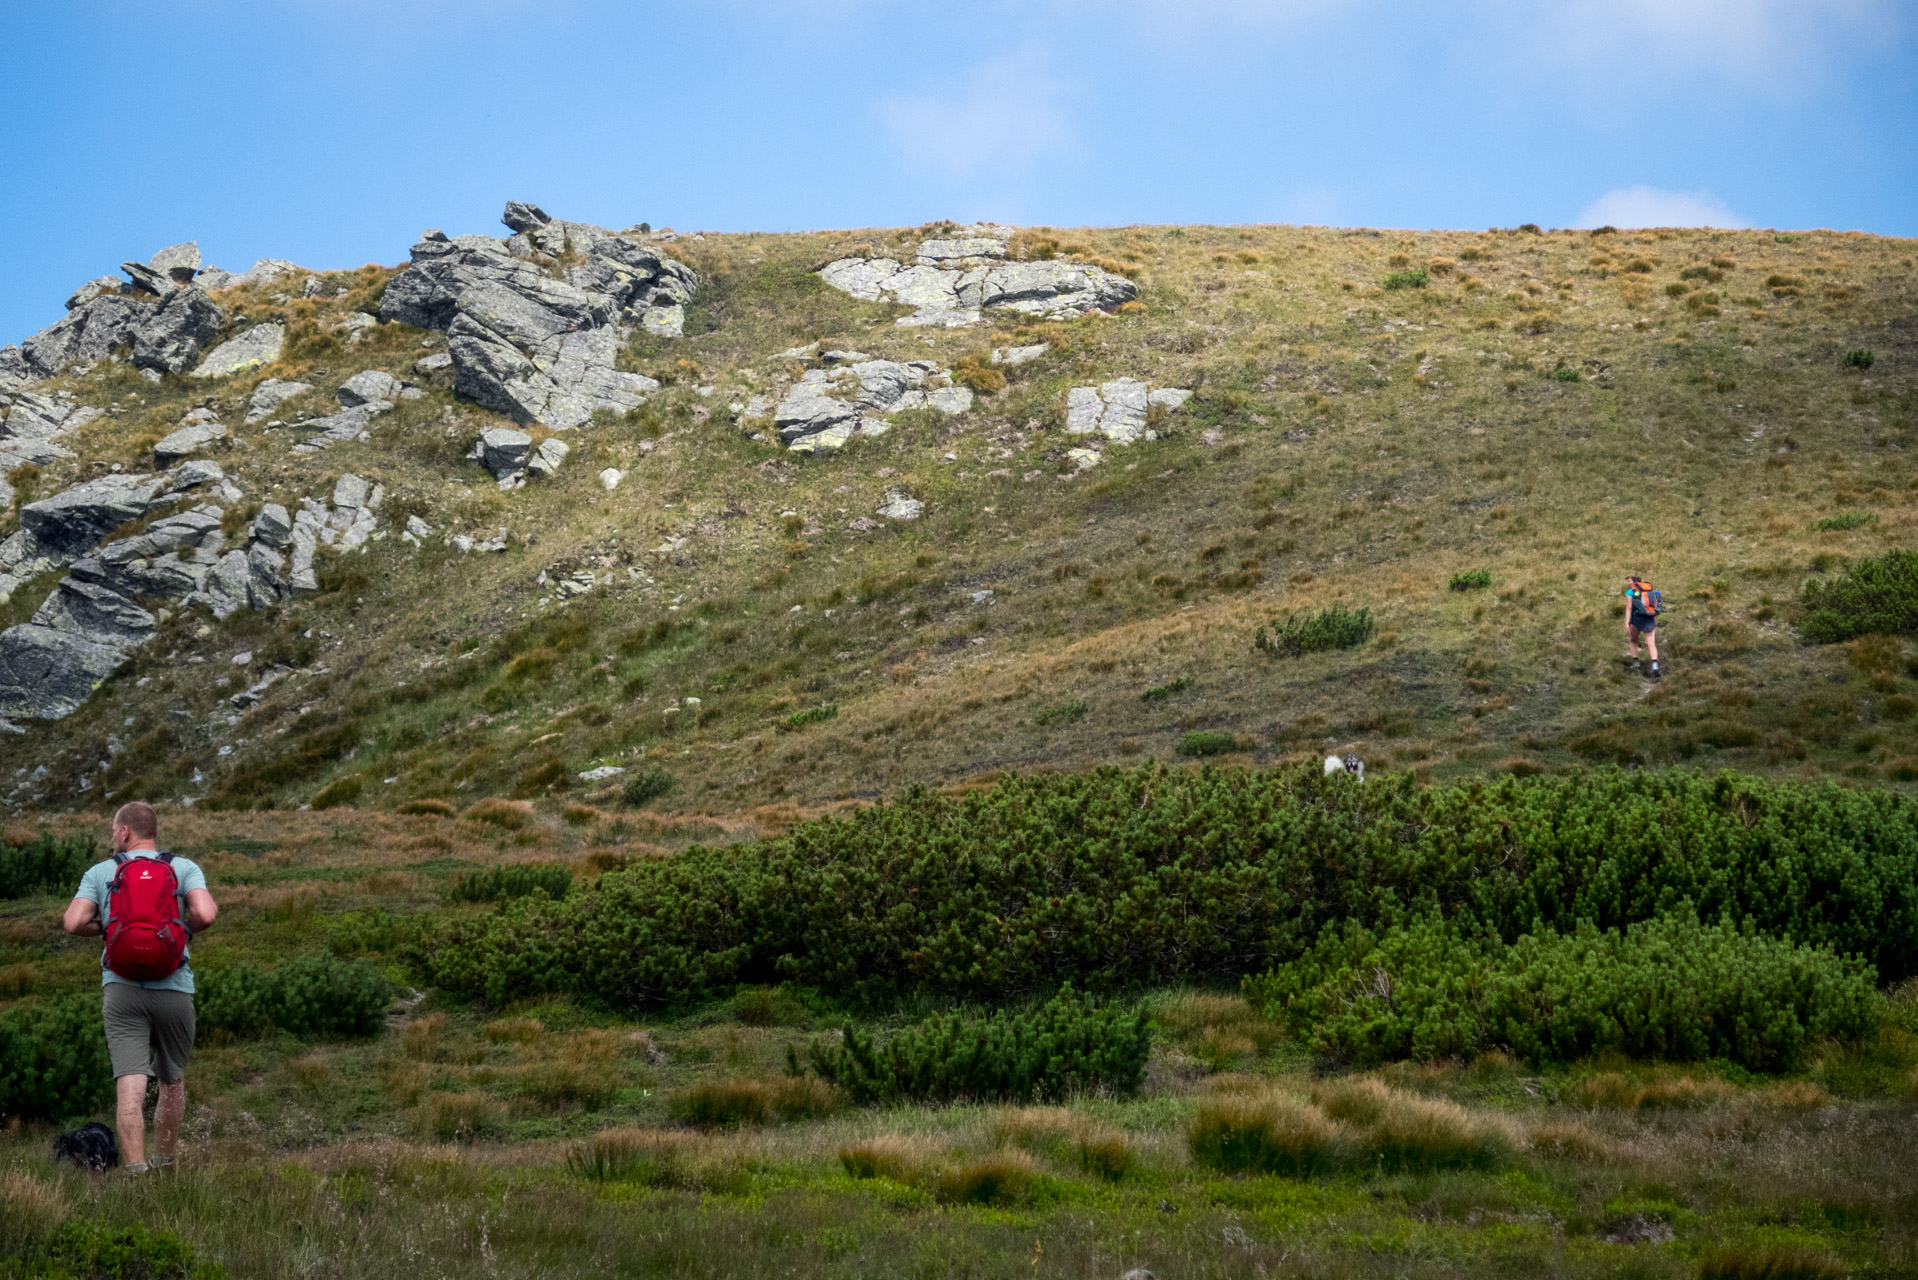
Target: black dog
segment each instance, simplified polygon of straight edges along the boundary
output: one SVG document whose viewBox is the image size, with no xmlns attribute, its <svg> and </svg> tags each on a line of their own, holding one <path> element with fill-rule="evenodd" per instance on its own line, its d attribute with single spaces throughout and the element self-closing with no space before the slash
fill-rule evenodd
<svg viewBox="0 0 1918 1280">
<path fill-rule="evenodd" d="M 120 1161 L 115 1132 L 100 1122 L 91 1122 L 73 1131 L 59 1135 L 54 1139 L 54 1155 L 56 1160 L 64 1159 L 82 1169 L 98 1173 L 117 1167 Z"/>
</svg>

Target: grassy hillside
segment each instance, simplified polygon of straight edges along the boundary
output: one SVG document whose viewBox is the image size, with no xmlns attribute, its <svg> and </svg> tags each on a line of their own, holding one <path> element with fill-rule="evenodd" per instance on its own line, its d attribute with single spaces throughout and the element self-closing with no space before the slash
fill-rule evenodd
<svg viewBox="0 0 1918 1280">
<path fill-rule="evenodd" d="M 1909 540 L 1916 495 L 1912 245 L 1860 235 L 1704 231 L 1415 233 L 1276 227 L 1021 232 L 1014 251 L 1095 258 L 1138 279 L 1141 299 L 1112 318 L 953 330 L 896 329 L 893 309 L 831 291 L 810 270 L 851 250 L 908 250 L 926 231 L 704 236 L 670 246 L 705 277 L 682 341 L 640 337 L 621 360 L 667 384 L 643 410 L 567 434 L 575 450 L 555 479 L 503 494 L 464 452 L 493 418 L 410 370 L 443 336 L 386 324 L 352 344 L 329 326 L 376 305 L 390 268 L 328 275 L 312 299 L 281 281 L 218 296 L 228 311 L 290 325 L 279 365 L 209 385 L 182 378 L 152 385 L 115 366 L 54 384 L 114 412 L 77 432 L 75 472 L 148 467 L 146 450 L 194 405 L 213 404 L 238 437 L 219 459 L 255 503 L 324 495 L 345 471 L 385 483 L 384 541 L 322 564 L 325 592 L 270 614 L 177 618 L 77 715 L 0 741 L 15 804 L 53 810 L 137 795 L 235 808 L 528 798 L 615 843 L 620 783 L 646 771 L 672 778 L 664 809 L 716 814 L 871 797 L 916 780 L 955 782 L 1004 770 L 1171 756 L 1194 729 L 1262 763 L 1335 748 L 1427 775 L 1676 761 L 1903 782 L 1918 775 L 1911 678 L 1897 645 L 1810 649 L 1793 638 L 1793 604 L 1805 579 Z M 890 434 L 829 456 L 789 456 L 726 409 L 767 388 L 781 350 L 815 341 L 948 366 L 1014 342 L 1050 345 L 962 418 L 903 413 Z M 285 432 L 240 424 L 252 385 L 267 375 L 311 381 L 313 405 L 359 368 L 382 368 L 430 387 L 378 421 L 371 440 L 297 456 Z M 1198 392 L 1159 432 L 1082 473 L 1065 457 L 1064 392 L 1125 375 Z M 1371 609 L 1379 630 L 1363 648 L 1291 659 L 1253 651 L 1257 628 L 1332 604 Z M 1657 687 L 1622 667 L 1620 578 L 1635 568 L 1660 585 L 1673 608 L 1660 632 L 1670 675 Z M 436 536 L 418 550 L 396 539 L 410 514 L 443 531 L 510 535 L 505 553 L 459 555 Z M 226 703 L 275 664 L 293 668 L 248 711 Z M 874 516 L 894 489 L 926 502 L 911 524 Z M 629 769 L 596 789 L 575 776 L 598 763 Z M 1489 587 L 1449 591 L 1454 575 L 1481 568 Z M 24 476 L 22 502 L 67 480 Z M 39 603 L 26 589 L 5 607 L 17 621 Z M 609 465 L 629 473 L 610 493 L 594 477 Z"/>
</svg>

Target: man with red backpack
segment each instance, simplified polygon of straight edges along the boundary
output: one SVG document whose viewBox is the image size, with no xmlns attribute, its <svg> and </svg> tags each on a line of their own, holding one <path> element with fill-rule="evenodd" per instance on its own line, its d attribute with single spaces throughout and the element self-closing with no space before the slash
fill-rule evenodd
<svg viewBox="0 0 1918 1280">
<path fill-rule="evenodd" d="M 157 817 L 151 805 L 132 801 L 114 815 L 111 839 L 112 858 L 90 867 L 63 918 L 67 932 L 80 936 L 103 935 L 103 1013 L 117 1096 L 117 1127 L 125 1171 L 134 1174 L 147 1172 L 144 1110 L 148 1076 L 159 1078 L 153 1168 L 173 1165 L 185 1103 L 184 1071 L 192 1053 L 195 1035 L 194 984 L 186 950 L 190 936 L 211 926 L 218 912 L 198 864 L 156 849 Z"/>
</svg>

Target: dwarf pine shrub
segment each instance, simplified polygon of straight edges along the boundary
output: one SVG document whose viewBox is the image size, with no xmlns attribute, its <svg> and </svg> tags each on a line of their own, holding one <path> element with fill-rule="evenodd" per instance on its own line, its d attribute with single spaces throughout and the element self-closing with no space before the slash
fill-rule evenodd
<svg viewBox="0 0 1918 1280">
<path fill-rule="evenodd" d="M 0 1014 L 0 1117 L 57 1121 L 92 1113 L 113 1100 L 113 1081 L 98 996 L 70 996 L 41 1005 L 15 1007 Z"/>
<path fill-rule="evenodd" d="M 1458 592 L 1488 588 L 1491 584 L 1491 575 L 1488 569 L 1480 568 L 1461 572 L 1452 575 L 1448 585 L 1451 591 Z"/>
<path fill-rule="evenodd" d="M 243 963 L 196 974 L 196 1011 L 198 1026 L 204 1031 L 222 1032 L 236 1038 L 258 1037 L 279 1029 L 298 1036 L 376 1034 L 383 1026 L 384 1014 L 393 997 L 393 986 L 378 966 L 367 960 L 345 961 L 326 954 L 291 959 L 270 972 Z"/>
<path fill-rule="evenodd" d="M 1356 647 L 1372 637 L 1377 627 L 1368 607 L 1352 612 L 1342 605 L 1334 605 L 1308 617 L 1287 617 L 1283 623 L 1275 623 L 1271 635 L 1262 626 L 1255 635 L 1253 648 L 1270 654 L 1299 657 L 1307 653 Z"/>
<path fill-rule="evenodd" d="M 1894 791 L 1678 771 L 1486 778 L 1420 789 L 1410 774 L 1355 785 L 1328 783 L 1315 767 L 1189 770 L 1150 766 L 1006 780 L 960 797 L 912 788 L 886 804 L 801 823 L 776 839 L 628 862 L 558 902 L 536 896 L 438 919 L 417 945 L 421 963 L 436 986 L 493 1003 L 565 991 L 631 1011 L 730 996 L 741 985 L 789 983 L 835 999 L 882 1003 L 920 992 L 989 1003 L 1049 992 L 1066 980 L 1092 991 L 1229 981 L 1296 961 L 1348 924 L 1380 934 L 1406 922 L 1408 902 L 1472 939 L 1627 928 L 1689 899 L 1702 921 L 1749 920 L 1755 932 L 1865 959 L 1887 983 L 1918 974 L 1918 799 Z"/>
<path fill-rule="evenodd" d="M 658 769 L 651 769 L 638 772 L 629 777 L 622 786 L 621 795 L 623 802 L 630 806 L 641 807 L 670 793 L 676 785 L 676 779 L 668 772 Z"/>
<path fill-rule="evenodd" d="M 1868 634 L 1898 635 L 1918 633 L 1918 551 L 1895 550 L 1848 566 L 1843 575 L 1825 582 L 1811 581 L 1804 586 L 1801 602 L 1804 612 L 1799 631 L 1811 643 L 1826 644 L 1846 641 Z"/>
<path fill-rule="evenodd" d="M 1142 1080 L 1150 1045 L 1150 1023 L 1144 1012 L 1129 1012 L 1076 995 L 1069 984 L 1046 1005 L 1029 1013 L 992 1012 L 982 1016 L 964 1013 L 936 1016 L 880 1044 L 853 1028 L 845 1029 L 841 1044 L 815 1043 L 807 1051 L 811 1069 L 860 1104 L 912 1101 L 1000 1100 L 1017 1101 L 1062 1097 L 1080 1090 L 1103 1087 L 1122 1093 L 1135 1092 Z M 800 1062 L 795 1051 L 790 1062 L 796 1073 Z"/>
<path fill-rule="evenodd" d="M 1430 277 L 1427 268 L 1417 268 L 1394 271 L 1384 278 L 1383 287 L 1388 290 L 1421 289 L 1428 287 Z"/>
<path fill-rule="evenodd" d="M 58 838 L 46 831 L 20 844 L 0 844 L 0 900 L 17 898 L 39 893 L 71 894 L 88 868 L 100 858 L 95 842 L 87 837 Z"/>
<path fill-rule="evenodd" d="M 536 863 L 532 864 L 508 864 L 464 874 L 446 892 L 450 902 L 496 902 L 541 892 L 554 899 L 563 899 L 571 889 L 573 877 L 571 868 L 559 863 Z"/>
<path fill-rule="evenodd" d="M 1563 1062 L 1601 1052 L 1675 1061 L 1726 1059 L 1755 1070 L 1787 1070 L 1820 1038 L 1865 1034 L 1883 1017 L 1871 969 L 1857 961 L 1687 915 L 1667 917 L 1603 933 L 1586 923 L 1571 934 L 1527 933 L 1508 947 L 1492 939 L 1474 941 L 1443 922 L 1431 919 L 1375 937 L 1356 929 L 1327 939 L 1302 959 L 1245 983 L 1248 998 L 1325 1056 L 1362 1065 L 1397 1059 L 1467 1058 L 1496 1047 L 1535 1063 Z"/>
</svg>

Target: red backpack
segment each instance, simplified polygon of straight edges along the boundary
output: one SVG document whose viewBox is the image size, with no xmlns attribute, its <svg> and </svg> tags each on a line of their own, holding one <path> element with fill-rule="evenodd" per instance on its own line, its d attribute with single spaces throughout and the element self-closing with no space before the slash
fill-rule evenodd
<svg viewBox="0 0 1918 1280">
<path fill-rule="evenodd" d="M 184 960 L 189 934 L 179 907 L 179 884 L 168 853 L 161 853 L 155 858 L 132 858 L 125 854 L 115 854 L 116 874 L 109 887 L 108 923 L 105 938 L 105 963 L 110 970 L 124 979 L 140 982 L 161 980 L 173 974 Z"/>
</svg>

